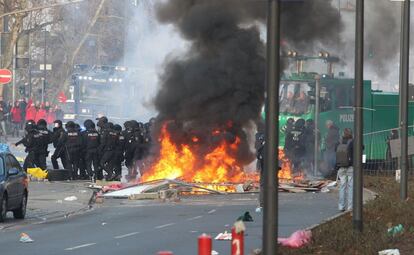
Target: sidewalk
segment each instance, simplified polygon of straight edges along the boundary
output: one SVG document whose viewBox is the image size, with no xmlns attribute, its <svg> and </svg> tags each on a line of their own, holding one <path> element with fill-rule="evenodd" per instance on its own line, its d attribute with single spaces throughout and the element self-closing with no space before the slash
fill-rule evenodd
<svg viewBox="0 0 414 255">
<path fill-rule="evenodd" d="M 93 194 L 92 190 L 87 188 L 87 182 L 49 182 L 47 181 L 43 182 L 31 181 L 29 184 L 29 193 L 26 217 L 27 218 L 23 221 L 14 220 L 10 211 L 4 224 L 0 224 L 0 229 L 5 229 L 31 223 L 37 223 L 49 221 L 55 219 L 68 217 L 71 215 L 83 212 L 90 209 L 89 202 Z M 72 201 L 66 201 L 64 199 L 72 196 L 76 197 L 76 200 Z"/>
</svg>

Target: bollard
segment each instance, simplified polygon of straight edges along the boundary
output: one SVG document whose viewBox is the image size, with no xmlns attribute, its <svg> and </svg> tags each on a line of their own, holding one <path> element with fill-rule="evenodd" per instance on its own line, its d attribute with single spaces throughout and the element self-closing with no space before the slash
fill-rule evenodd
<svg viewBox="0 0 414 255">
<path fill-rule="evenodd" d="M 231 251 L 231 255 L 244 255 L 244 231 L 242 231 L 238 233 L 236 233 L 236 230 L 234 226 L 232 229 L 232 234 Z"/>
<path fill-rule="evenodd" d="M 173 252 L 169 251 L 162 251 L 158 252 L 158 255 L 173 255 Z"/>
<path fill-rule="evenodd" d="M 205 233 L 198 237 L 198 255 L 211 255 L 212 249 L 212 240 L 211 236 L 207 235 Z"/>
</svg>

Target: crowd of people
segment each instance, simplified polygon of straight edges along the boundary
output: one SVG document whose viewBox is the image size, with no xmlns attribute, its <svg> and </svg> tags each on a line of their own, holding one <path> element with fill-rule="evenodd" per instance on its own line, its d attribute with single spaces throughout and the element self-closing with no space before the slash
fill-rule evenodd
<svg viewBox="0 0 414 255">
<path fill-rule="evenodd" d="M 49 127 L 51 127 L 54 121 L 58 119 L 63 119 L 63 112 L 58 105 L 53 105 L 48 102 L 42 103 L 38 102 L 33 102 L 33 100 L 27 100 L 23 98 L 13 103 L 9 102 L 0 101 L 0 119 L 1 135 L 5 136 L 10 135 L 14 137 L 19 137 L 19 130 L 23 130 L 24 125 L 27 121 L 32 120 L 37 122 L 41 119 L 45 120 Z"/>
<path fill-rule="evenodd" d="M 124 122 L 124 129 L 121 125 L 110 123 L 106 117 L 99 117 L 95 126 L 95 122 L 89 119 L 84 121 L 83 127 L 72 121 L 67 122 L 64 127 L 61 120 L 53 120 L 53 131 L 48 129 L 48 123 L 44 118 L 37 121 L 32 120 L 28 120 L 25 125 L 26 135 L 14 145 L 24 144 L 27 154 L 23 165 L 24 171 L 28 168 L 38 167 L 42 169 L 47 169 L 46 159 L 49 155 L 48 147 L 51 143 L 55 149 L 51 157 L 52 164 L 54 169 L 59 169 L 59 165 L 58 160 L 60 160 L 64 169 L 70 170 L 72 180 L 81 179 L 94 181 L 103 179 L 110 180 L 120 180 L 121 176 L 121 169 L 124 162 L 129 171 L 127 179 L 131 180 L 135 178 L 137 174 L 137 164 L 142 164 L 143 160 L 149 153 L 151 142 L 151 130 L 154 120 L 144 124 L 133 120 Z"/>
</svg>

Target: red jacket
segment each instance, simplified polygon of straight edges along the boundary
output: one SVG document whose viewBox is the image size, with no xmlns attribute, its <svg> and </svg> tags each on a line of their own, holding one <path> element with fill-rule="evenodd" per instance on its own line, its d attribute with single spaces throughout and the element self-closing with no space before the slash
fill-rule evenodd
<svg viewBox="0 0 414 255">
<path fill-rule="evenodd" d="M 37 111 L 35 107 L 33 106 L 29 106 L 26 111 L 26 121 L 31 120 L 35 120 Z"/>
<path fill-rule="evenodd" d="M 36 123 L 41 119 L 42 119 L 46 120 L 47 116 L 47 113 L 45 109 L 44 108 L 40 108 L 37 112 L 35 119 Z"/>
<path fill-rule="evenodd" d="M 56 115 L 55 111 L 51 110 L 49 110 L 49 112 L 47 114 L 47 118 L 46 120 L 48 124 L 53 124 L 53 123 L 56 119 Z"/>
<path fill-rule="evenodd" d="M 13 107 L 11 110 L 11 115 L 13 124 L 14 123 L 20 123 L 22 122 L 22 118 L 21 109 L 18 107 Z"/>
</svg>

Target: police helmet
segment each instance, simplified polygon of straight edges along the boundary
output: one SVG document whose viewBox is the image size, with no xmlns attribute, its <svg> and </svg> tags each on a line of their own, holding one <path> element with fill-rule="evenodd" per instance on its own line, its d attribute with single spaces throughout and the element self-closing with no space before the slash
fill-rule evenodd
<svg viewBox="0 0 414 255">
<path fill-rule="evenodd" d="M 42 119 L 40 119 L 39 121 L 38 119 L 37 126 L 40 127 L 47 127 L 47 123 L 46 120 Z"/>
<path fill-rule="evenodd" d="M 91 119 L 88 119 L 84 121 L 84 125 L 86 129 L 91 129 L 95 128 L 95 124 L 94 123 Z"/>
<path fill-rule="evenodd" d="M 59 128 L 63 126 L 61 125 L 63 125 L 61 120 L 55 120 L 54 123 L 54 127 Z"/>
<path fill-rule="evenodd" d="M 122 131 L 122 127 L 118 124 L 115 124 L 113 127 L 113 129 L 116 131 L 120 131 L 118 132 Z"/>
<path fill-rule="evenodd" d="M 70 128 L 76 128 L 76 124 L 72 121 L 68 121 L 70 122 L 67 122 L 65 126 L 67 129 Z"/>
</svg>

